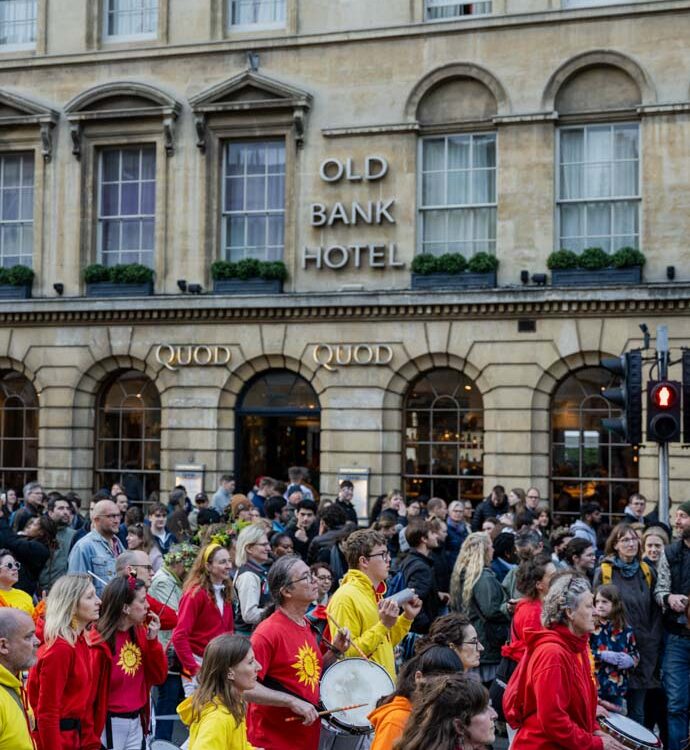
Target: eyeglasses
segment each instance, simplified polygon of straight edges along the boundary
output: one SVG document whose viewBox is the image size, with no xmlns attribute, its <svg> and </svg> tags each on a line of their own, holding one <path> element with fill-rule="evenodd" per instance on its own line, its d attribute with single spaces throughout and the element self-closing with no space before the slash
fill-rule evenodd
<svg viewBox="0 0 690 750">
<path fill-rule="evenodd" d="M 369 559 L 380 556 L 384 562 L 389 562 L 391 558 L 389 552 L 387 551 L 377 553 L 364 556 Z"/>
<path fill-rule="evenodd" d="M 290 582 L 286 585 L 291 586 L 305 581 L 312 582 L 316 579 L 314 575 L 310 570 L 308 573 L 301 577 Z"/>
<path fill-rule="evenodd" d="M 625 544 L 635 544 L 639 543 L 639 539 L 636 537 L 625 537 L 619 539 L 619 542 Z"/>
<path fill-rule="evenodd" d="M 17 571 L 21 569 L 21 564 L 18 562 L 9 562 L 0 566 L 0 567 L 4 567 L 8 569 L 9 570 L 17 570 Z"/>
<path fill-rule="evenodd" d="M 471 640 L 460 642 L 464 645 L 468 645 L 473 646 L 478 650 L 480 649 L 481 645 L 480 641 L 476 638 Z"/>
</svg>

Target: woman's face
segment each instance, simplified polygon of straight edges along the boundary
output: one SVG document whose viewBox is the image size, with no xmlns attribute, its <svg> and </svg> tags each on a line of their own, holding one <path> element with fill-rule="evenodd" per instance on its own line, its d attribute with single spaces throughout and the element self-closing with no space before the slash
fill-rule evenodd
<svg viewBox="0 0 690 750">
<path fill-rule="evenodd" d="M 494 721 L 497 717 L 497 713 L 488 702 L 484 710 L 474 715 L 467 726 L 463 727 L 459 726 L 459 720 L 456 720 L 456 731 L 469 741 L 465 744 L 473 748 L 483 747 L 492 744 L 495 739 L 495 730 Z"/>
<path fill-rule="evenodd" d="M 389 507 L 397 511 L 403 504 L 404 506 L 402 495 L 395 495 L 390 498 Z"/>
<path fill-rule="evenodd" d="M 252 523 L 253 522 L 261 518 L 261 515 L 259 509 L 255 507 L 249 509 L 248 513 L 249 519 Z"/>
<path fill-rule="evenodd" d="M 19 574 L 19 565 L 12 555 L 5 555 L 0 560 L 0 586 L 6 589 L 13 587 L 17 582 Z"/>
<path fill-rule="evenodd" d="M 644 554 L 648 559 L 655 563 L 659 561 L 664 547 L 663 541 L 660 536 L 650 535 L 645 539 Z"/>
<path fill-rule="evenodd" d="M 599 594 L 595 598 L 595 610 L 597 617 L 603 620 L 608 620 L 610 616 L 612 608 L 612 603 L 607 599 Z"/>
<path fill-rule="evenodd" d="M 269 558 L 270 546 L 266 535 L 262 535 L 257 542 L 252 544 L 247 547 L 247 556 L 254 562 L 260 564 L 267 562 Z"/>
<path fill-rule="evenodd" d="M 143 548 L 143 541 L 136 533 L 132 532 L 128 532 L 126 538 L 128 551 L 137 550 Z"/>
<path fill-rule="evenodd" d="M 464 669 L 466 671 L 479 667 L 480 661 L 480 656 L 484 649 L 478 638 L 476 630 L 472 625 L 467 625 L 464 630 L 462 643 L 458 644 L 454 644 L 454 649 L 461 661 Z"/>
<path fill-rule="evenodd" d="M 7 503 L 11 505 L 15 504 L 17 500 L 17 496 L 15 490 L 11 489 L 7 491 L 6 495 Z"/>
<path fill-rule="evenodd" d="M 318 589 L 318 594 L 320 599 L 330 591 L 332 584 L 332 576 L 329 570 L 324 568 L 320 568 L 315 572 Z"/>
<path fill-rule="evenodd" d="M 495 527 L 495 523 L 491 521 L 484 521 L 482 525 L 482 531 L 487 533 L 491 533 L 494 529 Z"/>
<path fill-rule="evenodd" d="M 127 496 L 123 494 L 118 494 L 115 501 L 119 511 L 123 514 L 127 511 L 128 507 L 128 500 Z"/>
<path fill-rule="evenodd" d="M 243 692 L 252 689 L 256 686 L 257 676 L 261 669 L 261 665 L 256 659 L 253 650 L 250 648 L 243 660 L 229 669 L 228 678 L 233 684 L 238 691 Z"/>
<path fill-rule="evenodd" d="M 131 604 L 126 605 L 124 613 L 128 616 L 131 622 L 138 625 L 143 623 L 149 610 L 149 606 L 146 597 L 146 589 L 142 587 L 135 592 L 135 597 Z"/>
<path fill-rule="evenodd" d="M 463 519 L 464 513 L 464 508 L 463 504 L 457 501 L 453 501 L 455 502 L 451 502 L 448 508 L 448 513 L 449 517 L 452 521 L 456 523 L 460 523 Z"/>
<path fill-rule="evenodd" d="M 231 568 L 230 556 L 227 550 L 221 549 L 214 554 L 211 561 L 207 563 L 207 568 L 211 582 L 218 584 L 228 579 Z"/>
<path fill-rule="evenodd" d="M 543 527 L 548 527 L 550 520 L 549 513 L 546 511 L 542 511 L 539 515 L 537 520 L 538 526 Z"/>
<path fill-rule="evenodd" d="M 408 516 L 413 516 L 411 517 L 419 516 L 421 511 L 421 507 L 418 501 L 414 501 L 410 503 L 407 509 Z"/>
<path fill-rule="evenodd" d="M 568 617 L 571 629 L 575 635 L 584 635 L 593 631 L 595 627 L 594 618 L 594 606 L 592 594 L 589 591 L 581 595 L 579 605 L 573 610 L 568 611 Z"/>
<path fill-rule="evenodd" d="M 636 533 L 631 530 L 627 530 L 619 539 L 616 543 L 614 548 L 616 551 L 618 557 L 625 562 L 630 562 L 637 556 L 639 548 L 640 541 Z"/>
<path fill-rule="evenodd" d="M 512 508 L 517 505 L 520 499 L 518 495 L 512 491 L 510 491 L 508 495 L 508 499 L 510 507 Z"/>
<path fill-rule="evenodd" d="M 75 614 L 77 619 L 85 625 L 98 619 L 100 611 L 100 600 L 97 595 L 94 587 L 91 583 L 87 588 L 85 592 L 78 601 Z"/>
<path fill-rule="evenodd" d="M 34 538 L 41 535 L 40 520 L 37 516 L 28 521 L 24 529 L 25 533 L 27 537 Z"/>
<path fill-rule="evenodd" d="M 553 563 L 549 563 L 544 569 L 544 575 L 537 585 L 537 590 L 540 597 L 544 596 L 548 590 L 552 579 L 556 573 L 556 568 Z"/>
</svg>

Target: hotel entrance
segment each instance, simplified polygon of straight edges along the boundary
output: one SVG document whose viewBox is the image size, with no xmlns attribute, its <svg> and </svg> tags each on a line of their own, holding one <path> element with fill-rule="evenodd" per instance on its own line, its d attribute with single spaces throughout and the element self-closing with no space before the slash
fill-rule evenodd
<svg viewBox="0 0 690 750">
<path fill-rule="evenodd" d="M 251 488 L 257 476 L 268 475 L 281 480 L 287 480 L 287 471 L 290 466 L 303 466 L 309 469 L 312 484 L 318 488 L 320 459 L 320 407 L 318 398 L 312 386 L 301 376 L 286 370 L 274 370 L 259 374 L 248 383 L 240 397 L 237 409 L 237 457 L 236 466 L 240 467 L 239 485 L 245 492 Z"/>
</svg>

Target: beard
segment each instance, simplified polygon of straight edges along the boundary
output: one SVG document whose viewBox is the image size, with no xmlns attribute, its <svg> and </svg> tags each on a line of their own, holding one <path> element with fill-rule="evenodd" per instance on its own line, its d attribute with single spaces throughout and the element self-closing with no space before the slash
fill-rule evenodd
<svg viewBox="0 0 690 750">
<path fill-rule="evenodd" d="M 689 540 L 690 540 L 690 527 L 688 527 L 683 529 L 681 533 L 681 537 L 684 541 Z"/>
</svg>

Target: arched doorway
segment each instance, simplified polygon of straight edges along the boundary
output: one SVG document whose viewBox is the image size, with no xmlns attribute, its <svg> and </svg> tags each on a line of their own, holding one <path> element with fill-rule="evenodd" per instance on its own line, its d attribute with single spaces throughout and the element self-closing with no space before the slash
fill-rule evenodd
<svg viewBox="0 0 690 750">
<path fill-rule="evenodd" d="M 477 502 L 483 499 L 483 461 L 484 437 L 482 397 L 475 383 L 462 373 L 450 368 L 439 368 L 423 374 L 412 383 L 406 395 L 405 408 L 403 472 L 406 495 L 411 498 L 421 495 L 441 497 L 446 500 L 467 499 Z"/>
<path fill-rule="evenodd" d="M 302 377 L 287 370 L 270 370 L 258 375 L 248 383 L 240 396 L 236 410 L 237 459 L 236 463 L 242 489 L 247 490 L 251 488 L 256 477 L 267 475 L 283 480 L 287 478 L 287 471 L 290 466 L 303 466 L 309 469 L 312 483 L 318 487 L 320 458 L 320 406 L 317 394 L 309 383 Z"/>
<path fill-rule="evenodd" d="M 14 371 L 0 372 L 0 480 L 3 491 L 12 488 L 21 496 L 23 486 L 28 482 L 37 480 L 38 448 L 38 399 L 33 386 L 26 377 Z"/>
<path fill-rule="evenodd" d="M 120 372 L 104 384 L 97 399 L 96 445 L 94 489 L 109 488 L 115 481 L 122 484 L 130 500 L 134 502 L 143 502 L 149 500 L 151 493 L 160 491 L 160 452 L 161 410 L 160 397 L 155 385 L 148 377 L 134 369 Z"/>
<path fill-rule="evenodd" d="M 561 381 L 554 392 L 551 403 L 552 464 L 551 477 L 553 508 L 564 520 L 573 521 L 578 516 L 581 504 L 590 501 L 599 501 L 603 511 L 613 518 L 622 514 L 630 494 L 639 490 L 638 447 L 624 444 L 613 434 L 601 427 L 602 418 L 619 417 L 621 413 L 600 395 L 605 389 L 620 386 L 620 379 L 601 367 L 584 367 L 570 374 Z"/>
</svg>

